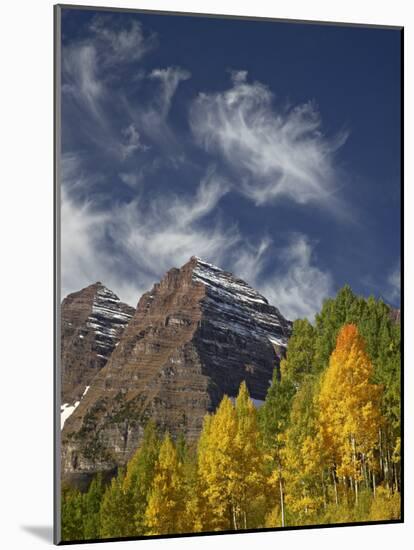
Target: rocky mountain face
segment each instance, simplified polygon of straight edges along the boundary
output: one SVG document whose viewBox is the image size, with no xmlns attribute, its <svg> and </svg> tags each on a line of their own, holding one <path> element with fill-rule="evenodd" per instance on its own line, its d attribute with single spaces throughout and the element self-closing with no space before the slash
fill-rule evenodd
<svg viewBox="0 0 414 550">
<path fill-rule="evenodd" d="M 61 336 L 62 392 L 61 404 L 64 409 L 71 407 L 80 400 L 86 388 L 97 373 L 106 363 L 113 350 L 117 344 L 128 322 L 132 318 L 135 309 L 121 302 L 115 294 L 99 282 L 77 292 L 70 294 L 63 300 L 61 308 Z"/>
<path fill-rule="evenodd" d="M 193 256 L 181 269 L 171 269 L 160 282 L 141 297 L 134 315 L 123 332 L 116 347 L 112 340 L 112 354 L 93 379 L 84 380 L 83 393 L 89 385 L 76 408 L 66 420 L 62 433 L 62 472 L 68 477 L 99 471 L 108 471 L 127 461 L 139 444 L 146 419 L 153 418 L 162 430 L 167 429 L 173 436 L 183 432 L 190 440 L 199 434 L 205 413 L 215 409 L 224 394 L 236 396 L 241 382 L 245 380 L 253 399 L 264 400 L 274 368 L 278 367 L 285 350 L 292 325 L 262 296 L 243 281 Z M 122 314 L 128 316 L 130 309 Z"/>
</svg>

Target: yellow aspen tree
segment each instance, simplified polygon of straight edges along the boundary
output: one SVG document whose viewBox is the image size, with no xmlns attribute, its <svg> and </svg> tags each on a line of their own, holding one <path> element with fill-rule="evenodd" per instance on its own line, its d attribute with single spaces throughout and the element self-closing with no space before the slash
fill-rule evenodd
<svg viewBox="0 0 414 550">
<path fill-rule="evenodd" d="M 190 451 L 182 465 L 183 471 L 185 500 L 184 505 L 184 509 L 181 522 L 182 530 L 187 533 L 194 532 L 200 532 L 202 529 L 202 524 L 200 515 L 200 511 L 209 512 L 203 507 L 199 497 L 199 488 L 198 471 L 196 449 L 191 448 Z"/>
<path fill-rule="evenodd" d="M 292 434 L 289 430 L 286 436 L 286 444 L 282 451 L 284 468 L 285 490 L 286 494 L 285 498 L 287 507 L 289 511 L 291 520 L 291 525 L 305 525 L 313 522 L 317 514 L 326 502 L 326 490 L 327 480 L 325 479 L 318 441 L 309 436 L 305 437 L 304 441 L 300 445 L 298 450 L 292 444 Z"/>
<path fill-rule="evenodd" d="M 145 521 L 148 534 L 169 534 L 181 532 L 181 518 L 183 514 L 184 506 L 183 482 L 181 470 L 181 466 L 179 462 L 176 449 L 168 433 L 164 438 L 161 445 L 157 462 L 155 468 L 155 473 L 145 514 Z"/>
<path fill-rule="evenodd" d="M 314 516 L 326 501 L 326 487 L 327 483 L 324 471 L 322 449 L 317 436 L 316 423 L 315 397 L 318 391 L 318 380 L 311 377 L 307 377 L 293 399 L 289 425 L 283 435 L 284 443 L 281 452 L 284 473 L 286 496 L 286 504 L 295 524 L 307 524 L 312 522 Z"/>
<path fill-rule="evenodd" d="M 280 515 L 280 527 L 286 527 L 285 510 L 285 487 L 284 464 L 284 452 L 285 438 L 284 434 L 274 434 L 274 445 L 264 454 L 264 459 L 270 467 L 271 471 L 269 478 L 268 476 L 267 482 L 273 494 L 278 495 L 278 501 L 273 510 L 272 518 L 275 518 L 276 511 L 277 509 Z M 279 526 L 278 524 L 273 526 Z"/>
<path fill-rule="evenodd" d="M 364 469 L 372 460 L 372 453 L 377 445 L 378 434 L 381 423 L 380 402 L 382 387 L 372 383 L 373 367 L 370 359 L 365 350 L 365 343 L 354 324 L 348 324 L 343 326 L 338 335 L 335 349 L 331 355 L 328 367 L 323 377 L 318 400 L 319 410 L 319 433 L 321 441 L 335 468 L 334 475 L 351 480 L 355 495 L 355 501 L 358 502 L 359 485 L 364 475 Z"/>
<path fill-rule="evenodd" d="M 233 479 L 233 486 L 231 491 L 234 499 L 235 505 L 236 528 L 245 528 L 254 527 L 254 516 L 248 512 L 254 509 L 256 499 L 263 494 L 264 477 L 262 453 L 259 442 L 259 434 L 256 408 L 250 398 L 246 383 L 242 382 L 235 405 L 237 423 L 237 432 L 235 440 L 235 448 L 233 454 L 235 458 L 230 474 Z"/>
<path fill-rule="evenodd" d="M 237 434 L 237 420 L 234 407 L 229 397 L 225 395 L 222 400 L 215 414 L 207 418 L 200 439 L 198 451 L 198 468 L 200 492 L 200 500 L 204 507 L 208 509 L 208 513 L 203 516 L 203 530 L 220 530 L 237 529 L 234 488 L 234 477 L 232 473 L 235 461 L 235 441 Z"/>
<path fill-rule="evenodd" d="M 197 447 L 197 457 L 196 490 L 192 497 L 192 502 L 187 505 L 193 508 L 193 531 L 212 530 L 213 520 L 213 510 L 209 504 L 208 497 L 207 460 L 209 453 L 211 427 L 213 418 L 212 414 L 207 413 L 204 417 L 203 422 L 203 427 L 198 440 Z"/>
</svg>

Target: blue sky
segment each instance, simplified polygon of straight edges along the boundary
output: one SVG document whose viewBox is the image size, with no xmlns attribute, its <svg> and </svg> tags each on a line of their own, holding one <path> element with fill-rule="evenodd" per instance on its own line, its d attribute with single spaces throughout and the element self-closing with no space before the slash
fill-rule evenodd
<svg viewBox="0 0 414 550">
<path fill-rule="evenodd" d="M 381 296 L 394 305 L 400 302 L 400 34 L 399 30 L 314 25 L 62 9 L 62 295 L 100 280 L 131 305 L 169 269 L 197 255 L 239 275 L 259 290 L 289 318 L 312 317 L 326 297 L 331 296 L 347 282 L 358 294 Z"/>
</svg>

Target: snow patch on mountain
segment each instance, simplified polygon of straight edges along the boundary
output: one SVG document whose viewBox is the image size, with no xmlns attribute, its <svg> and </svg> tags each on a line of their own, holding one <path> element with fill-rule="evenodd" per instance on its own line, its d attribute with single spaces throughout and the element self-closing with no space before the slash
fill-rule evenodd
<svg viewBox="0 0 414 550">
<path fill-rule="evenodd" d="M 62 404 L 61 409 L 61 430 L 63 429 L 65 422 L 71 415 L 78 406 L 80 404 L 80 400 L 76 401 L 73 405 L 67 404 L 69 403 Z M 85 396 L 88 391 L 90 387 L 91 386 L 86 386 L 86 387 L 82 395 L 81 399 Z"/>
<path fill-rule="evenodd" d="M 192 273 L 193 280 L 206 286 L 205 306 L 216 314 L 210 316 L 212 324 L 224 331 L 231 331 L 243 337 L 250 336 L 261 340 L 265 339 L 275 346 L 286 347 L 290 331 L 290 323 L 283 318 L 278 309 L 270 305 L 265 297 L 242 280 L 227 272 L 197 257 L 193 257 L 195 264 Z"/>
<path fill-rule="evenodd" d="M 95 334 L 95 342 L 99 352 L 99 356 L 106 358 L 108 357 L 119 337 L 119 331 L 124 328 L 132 317 L 132 313 L 126 311 L 125 306 L 113 292 L 101 284 L 97 289 L 92 306 L 92 311 L 87 322 L 87 326 L 93 330 Z"/>
</svg>

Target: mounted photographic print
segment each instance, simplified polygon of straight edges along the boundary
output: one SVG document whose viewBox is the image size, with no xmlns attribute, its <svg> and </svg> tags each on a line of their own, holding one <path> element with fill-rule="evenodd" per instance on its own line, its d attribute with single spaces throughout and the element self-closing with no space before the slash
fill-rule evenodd
<svg viewBox="0 0 414 550">
<path fill-rule="evenodd" d="M 55 6 L 55 224 L 56 228 L 55 511 L 55 543 L 65 543 L 392 522 L 403 521 L 401 303 L 402 227 L 402 28 L 69 6 Z"/>
</svg>

